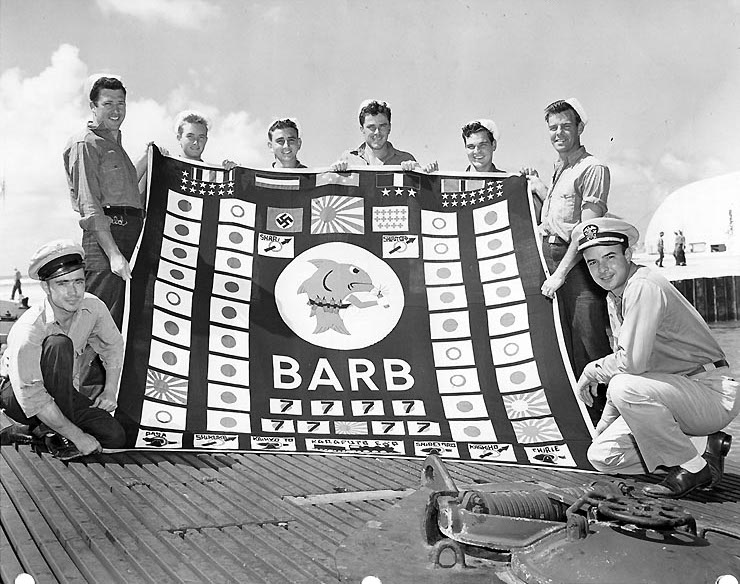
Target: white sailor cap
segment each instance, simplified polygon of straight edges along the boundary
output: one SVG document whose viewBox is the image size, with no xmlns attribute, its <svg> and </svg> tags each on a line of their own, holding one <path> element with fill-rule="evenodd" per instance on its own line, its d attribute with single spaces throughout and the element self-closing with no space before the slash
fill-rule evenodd
<svg viewBox="0 0 740 584">
<path fill-rule="evenodd" d="M 388 103 L 382 100 L 376 99 L 364 99 L 360 104 L 358 108 L 358 113 L 357 111 L 358 119 L 361 114 L 363 109 L 372 103 L 376 103 L 382 106 L 388 107 L 390 110 L 390 107 Z"/>
<path fill-rule="evenodd" d="M 28 273 L 30 278 L 44 281 L 64 275 L 84 267 L 85 252 L 82 246 L 69 239 L 61 239 L 49 242 L 41 246 L 31 258 Z"/>
<path fill-rule="evenodd" d="M 595 246 L 603 246 L 624 244 L 630 247 L 634 246 L 637 242 L 639 238 L 639 231 L 632 225 L 623 220 L 611 217 L 600 217 L 584 221 L 575 227 L 572 233 L 572 238 L 577 238 L 579 251 Z"/>
<path fill-rule="evenodd" d="M 473 120 L 464 125 L 466 126 L 477 123 L 481 125 L 491 132 L 494 140 L 498 143 L 500 136 L 500 132 L 495 122 L 490 119 L 481 118 Z"/>
<path fill-rule="evenodd" d="M 122 76 L 117 74 L 109 73 L 97 73 L 89 76 L 86 80 L 84 86 L 84 94 L 86 99 L 89 99 L 90 93 L 95 82 L 99 79 L 105 77 L 117 79 L 125 86 Z"/>
<path fill-rule="evenodd" d="M 573 108 L 580 118 L 585 128 L 588 122 L 588 116 L 584 108 L 578 99 L 574 97 L 569 98 L 562 100 Z"/>
</svg>

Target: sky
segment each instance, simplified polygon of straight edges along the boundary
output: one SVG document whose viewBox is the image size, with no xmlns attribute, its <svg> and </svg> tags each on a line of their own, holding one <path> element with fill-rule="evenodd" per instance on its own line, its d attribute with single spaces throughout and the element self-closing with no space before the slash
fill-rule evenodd
<svg viewBox="0 0 740 584">
<path fill-rule="evenodd" d="M 0 0 L 0 175 L 5 187 L 0 197 L 0 278 L 17 266 L 25 272 L 30 256 L 43 242 L 60 237 L 81 238 L 77 218 L 70 205 L 61 154 L 68 137 L 84 128 L 90 112 L 83 88 L 89 75 L 108 72 L 121 75 L 128 90 L 128 113 L 122 128 L 125 148 L 135 160 L 151 140 L 175 153 L 174 116 L 183 109 L 199 109 L 213 121 L 204 159 L 218 163 L 226 157 L 250 167 L 265 167 L 271 160 L 266 144 L 266 129 L 275 117 L 298 117 L 304 144 L 299 157 L 308 166 L 328 166 L 346 149 L 360 144 L 357 105 L 366 98 L 384 99 L 392 106 L 392 142 L 424 163 L 438 159 L 441 170 L 463 170 L 467 164 L 459 127 L 476 118 L 494 118 L 501 132 L 495 163 L 508 172 L 533 165 L 548 183 L 555 157 L 542 114 L 545 104 L 576 95 L 590 116 L 581 142 L 611 169 L 610 211 L 644 228 L 661 202 L 671 192 L 690 183 L 740 170 L 740 0 L 567 0 L 373 0 L 125 0 Z"/>
</svg>

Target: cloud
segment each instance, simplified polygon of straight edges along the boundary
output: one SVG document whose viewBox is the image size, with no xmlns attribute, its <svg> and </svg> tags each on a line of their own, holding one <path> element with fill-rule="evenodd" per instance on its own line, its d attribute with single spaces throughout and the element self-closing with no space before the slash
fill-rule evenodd
<svg viewBox="0 0 740 584">
<path fill-rule="evenodd" d="M 0 276 L 9 273 L 13 265 L 25 266 L 32 252 L 47 240 L 64 237 L 80 238 L 77 215 L 72 211 L 61 154 L 69 138 L 84 129 L 90 113 L 83 87 L 90 71 L 88 65 L 80 59 L 78 48 L 64 43 L 51 56 L 50 64 L 36 75 L 29 75 L 16 67 L 0 73 L 0 126 L 3 130 L 3 138 L 0 142 L 0 178 L 5 184 L 5 196 L 0 198 L 0 232 L 4 242 L 13 243 L 4 247 L 0 259 Z M 185 108 L 201 110 L 213 122 L 204 159 L 220 164 L 225 157 L 249 166 L 265 166 L 269 160 L 264 131 L 267 123 L 244 111 L 222 111 L 193 97 L 202 94 L 188 77 L 198 78 L 197 71 L 192 71 L 162 102 L 129 92 L 126 119 L 122 128 L 123 144 L 133 161 L 144 154 L 148 142 L 153 141 L 169 149 L 174 156 L 179 152 L 172 125 L 175 114 Z"/>
<path fill-rule="evenodd" d="M 159 21 L 164 21 L 174 26 L 182 28 L 195 28 L 201 26 L 204 21 L 220 16 L 221 12 L 220 7 L 211 4 L 205 0 L 96 0 L 99 7 L 105 14 L 119 13 L 136 18 L 148 23 Z"/>
</svg>

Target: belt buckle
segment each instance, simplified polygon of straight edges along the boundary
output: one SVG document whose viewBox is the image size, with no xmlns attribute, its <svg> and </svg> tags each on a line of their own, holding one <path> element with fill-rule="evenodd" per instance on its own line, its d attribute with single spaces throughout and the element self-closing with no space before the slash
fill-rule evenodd
<svg viewBox="0 0 740 584">
<path fill-rule="evenodd" d="M 125 218 L 125 213 L 115 213 L 110 216 L 112 225 L 123 226 L 129 224 Z"/>
</svg>

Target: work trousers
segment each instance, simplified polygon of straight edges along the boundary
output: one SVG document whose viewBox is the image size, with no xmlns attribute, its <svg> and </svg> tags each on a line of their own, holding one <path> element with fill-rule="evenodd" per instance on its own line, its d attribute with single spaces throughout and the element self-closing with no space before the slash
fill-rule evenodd
<svg viewBox="0 0 740 584">
<path fill-rule="evenodd" d="M 64 335 L 51 335 L 44 340 L 41 359 L 41 369 L 45 387 L 64 416 L 84 432 L 96 438 L 103 448 L 122 448 L 125 442 L 125 434 L 121 424 L 107 412 L 97 407 L 92 407 L 93 402 L 87 397 L 79 393 L 73 385 L 74 349 L 71 339 Z M 42 423 L 36 416 L 27 417 L 19 405 L 10 382 L 6 380 L 0 389 L 0 403 L 8 416 L 20 424 L 28 424 L 31 429 Z"/>
<path fill-rule="evenodd" d="M 616 472 L 624 474 L 637 474 L 654 471 L 658 466 L 673 467 L 684 463 L 701 454 L 692 443 L 690 436 L 705 436 L 722 429 L 737 416 L 740 405 L 737 395 L 740 383 L 728 375 L 730 369 L 726 367 L 690 377 L 683 375 L 660 373 L 645 373 L 641 375 L 621 374 L 615 376 L 609 383 L 608 396 L 621 415 L 595 439 L 588 451 L 588 459 L 596 469 L 603 472 Z"/>
<path fill-rule="evenodd" d="M 606 292 L 594 282 L 583 260 L 581 260 L 571 270 L 557 294 L 560 315 L 566 347 L 575 375 L 579 377 L 586 365 L 592 361 L 612 353 L 607 332 L 609 325 L 606 303 Z M 543 244 L 543 252 L 548 269 L 552 275 L 557 268 L 569 247 L 566 243 L 548 243 L 546 240 Z"/>
<path fill-rule="evenodd" d="M 122 329 L 125 299 L 125 281 L 111 271 L 109 259 L 98 242 L 94 232 L 83 231 L 82 245 L 85 251 L 85 263 L 86 291 L 100 298 L 107 306 L 118 328 Z M 127 261 L 131 259 L 143 225 L 143 219 L 135 216 L 116 216 L 119 222 L 111 224 L 111 234 L 120 251 Z"/>
</svg>

